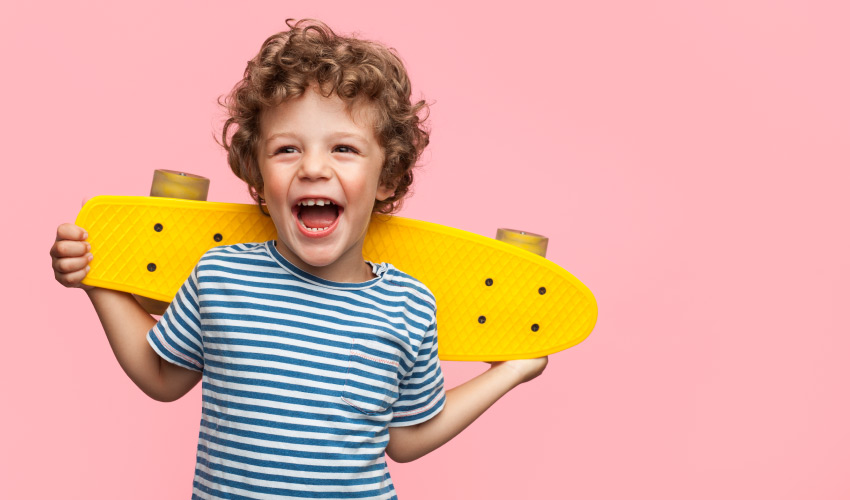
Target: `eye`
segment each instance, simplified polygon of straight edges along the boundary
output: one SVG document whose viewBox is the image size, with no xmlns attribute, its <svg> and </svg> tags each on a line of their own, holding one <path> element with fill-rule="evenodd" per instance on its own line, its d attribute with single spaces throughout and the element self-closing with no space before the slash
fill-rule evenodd
<svg viewBox="0 0 850 500">
<path fill-rule="evenodd" d="M 348 153 L 352 153 L 357 154 L 358 152 L 356 149 L 350 146 L 344 145 L 338 145 L 333 148 L 333 152 Z"/>
<path fill-rule="evenodd" d="M 274 153 L 275 155 L 280 154 L 289 154 L 296 153 L 297 151 L 296 147 L 290 146 L 283 146 L 277 149 L 276 149 Z"/>
</svg>

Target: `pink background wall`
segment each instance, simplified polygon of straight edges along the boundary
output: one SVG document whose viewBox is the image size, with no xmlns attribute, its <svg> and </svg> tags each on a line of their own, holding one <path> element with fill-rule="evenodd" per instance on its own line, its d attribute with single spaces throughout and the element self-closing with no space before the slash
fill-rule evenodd
<svg viewBox="0 0 850 500">
<path fill-rule="evenodd" d="M 712 499 L 842 499 L 850 497 L 850 367 L 848 195 L 850 144 L 849 10 L 844 2 L 744 1 L 553 2 L 532 0 L 516 4 L 321 2 L 254 2 L 239 11 L 235 2 L 136 3 L 20 2 L 5 8 L 1 25 L 4 181 L 4 359 L 0 366 L 0 498 L 189 498 L 199 418 L 199 390 L 172 405 L 150 401 L 122 374 L 85 296 L 54 283 L 47 253 L 59 222 L 74 220 L 82 199 L 99 194 L 146 195 L 154 168 L 182 169 L 212 178 L 210 201 L 248 201 L 212 138 L 222 115 L 214 101 L 229 90 L 266 36 L 282 28 L 285 17 L 319 17 L 341 32 L 358 32 L 396 47 L 408 65 L 418 92 L 434 102 L 432 147 L 403 214 L 492 236 L 497 227 L 518 227 L 550 236 L 550 256 L 594 290 L 601 312 L 595 332 L 581 346 L 553 356 L 544 376 L 510 394 L 456 440 L 418 462 L 391 467 L 402 500 L 439 498 Z M 483 370 L 484 364 L 445 363 L 451 386 Z"/>
</svg>

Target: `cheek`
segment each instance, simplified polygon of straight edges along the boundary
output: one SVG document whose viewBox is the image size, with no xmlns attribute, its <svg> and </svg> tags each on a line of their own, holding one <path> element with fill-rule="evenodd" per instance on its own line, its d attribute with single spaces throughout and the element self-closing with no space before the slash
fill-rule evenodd
<svg viewBox="0 0 850 500">
<path fill-rule="evenodd" d="M 286 191 L 278 186 L 273 184 L 269 185 L 267 184 L 265 187 L 266 199 L 267 201 L 271 200 L 278 205 L 284 202 L 286 197 Z"/>
<path fill-rule="evenodd" d="M 285 204 L 287 193 L 287 187 L 285 183 L 283 183 L 271 176 L 265 179 L 263 191 L 263 197 L 271 210 L 284 212 L 288 207 L 284 206 Z"/>
</svg>

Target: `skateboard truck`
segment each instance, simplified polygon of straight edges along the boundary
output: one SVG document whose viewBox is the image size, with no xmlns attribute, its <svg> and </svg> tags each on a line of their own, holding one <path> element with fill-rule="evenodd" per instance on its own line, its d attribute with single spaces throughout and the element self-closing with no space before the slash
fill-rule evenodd
<svg viewBox="0 0 850 500">
<path fill-rule="evenodd" d="M 210 180 L 202 176 L 178 171 L 163 169 L 155 169 L 150 191 L 150 196 L 182 199 L 200 201 L 207 201 Z M 168 307 L 169 303 L 134 294 L 132 295 L 149 314 L 162 315 Z M 147 267 L 148 271 L 152 272 L 156 271 L 156 263 L 150 263 Z M 163 224 L 157 223 L 154 227 L 154 231 L 159 232 L 163 231 Z M 217 242 L 222 240 L 221 234 L 217 234 L 213 237 Z"/>
<path fill-rule="evenodd" d="M 155 169 L 149 196 L 203 201 L 207 201 L 210 180 L 205 177 L 189 173 L 164 169 Z M 519 230 L 498 227 L 496 239 L 514 246 L 531 252 L 545 258 L 548 244 L 548 238 L 541 235 Z M 168 307 L 169 303 L 133 294 L 135 298 L 149 314 L 162 315 Z M 156 263 L 149 263 L 147 269 L 151 272 L 156 271 Z M 213 238 L 217 243 L 222 240 L 221 234 L 216 233 Z M 163 226 L 158 223 L 154 227 L 155 231 L 159 232 L 163 230 Z M 487 317 L 481 316 L 477 319 L 481 324 L 485 323 Z M 486 281 L 487 286 L 492 286 L 493 280 L 489 278 Z M 540 326 L 533 324 L 531 330 L 536 332 Z M 541 295 L 545 293 L 545 287 L 539 289 Z"/>
</svg>

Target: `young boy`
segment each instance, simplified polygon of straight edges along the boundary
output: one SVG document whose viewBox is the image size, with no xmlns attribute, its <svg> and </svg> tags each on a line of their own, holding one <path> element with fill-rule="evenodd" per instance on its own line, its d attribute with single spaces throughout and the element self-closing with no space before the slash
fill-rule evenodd
<svg viewBox="0 0 850 500">
<path fill-rule="evenodd" d="M 51 253 L 56 279 L 65 286 L 85 289 L 99 317 L 118 362 L 135 384 L 156 401 L 174 401 L 185 394 L 201 380 L 203 401 L 193 498 L 396 498 L 383 455 L 400 462 L 415 460 L 449 441 L 509 390 L 543 372 L 547 358 L 494 363 L 487 372 L 445 393 L 437 352 L 436 303 L 426 287 L 390 264 L 365 262 L 361 251 L 372 212 L 390 213 L 396 209 L 413 181 L 411 171 L 429 139 L 417 115 L 426 104 L 410 102 L 410 83 L 401 61 L 387 48 L 371 42 L 338 36 L 322 23 L 304 20 L 268 39 L 226 101 L 230 115 L 222 134 L 232 170 L 247 183 L 253 197 L 273 220 L 279 239 L 259 244 L 244 244 L 213 248 L 202 257 L 158 323 L 129 294 L 82 285 L 91 256 L 84 229 L 70 224 L 60 225 Z"/>
</svg>

